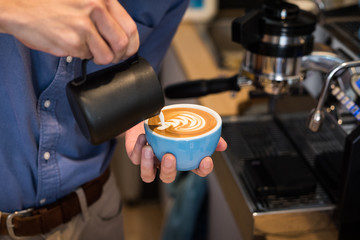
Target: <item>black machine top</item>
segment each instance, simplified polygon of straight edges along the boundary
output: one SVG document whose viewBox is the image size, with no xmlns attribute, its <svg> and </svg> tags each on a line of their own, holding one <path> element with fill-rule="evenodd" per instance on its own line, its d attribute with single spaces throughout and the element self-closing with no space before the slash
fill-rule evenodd
<svg viewBox="0 0 360 240">
<path fill-rule="evenodd" d="M 285 2 L 281 1 L 277 1 L 274 3 L 269 4 L 268 1 L 263 5 L 263 15 L 262 19 L 264 26 L 263 33 L 271 35 L 277 35 L 293 37 L 312 34 L 315 29 L 316 19 L 314 15 L 308 12 L 300 10 L 298 6 Z"/>
<path fill-rule="evenodd" d="M 243 45 L 247 49 L 252 52 L 267 56 L 282 57 L 297 57 L 307 55 L 312 51 L 313 43 L 313 39 L 312 34 L 315 29 L 317 20 L 315 16 L 312 13 L 301 10 L 296 5 L 279 0 L 273 1 L 268 0 L 263 3 L 259 9 L 249 9 L 246 15 L 235 19 L 232 24 L 232 40 Z M 272 37 L 293 38 L 285 44 L 278 42 L 268 42 L 263 39 L 264 35 L 268 35 Z M 301 36 L 302 41 L 297 41 L 295 40 Z"/>
</svg>

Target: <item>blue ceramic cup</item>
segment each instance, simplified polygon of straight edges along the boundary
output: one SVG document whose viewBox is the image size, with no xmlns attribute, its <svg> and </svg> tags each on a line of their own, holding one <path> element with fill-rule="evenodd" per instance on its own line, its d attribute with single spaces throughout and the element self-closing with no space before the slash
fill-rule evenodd
<svg viewBox="0 0 360 240">
<path fill-rule="evenodd" d="M 190 108 L 202 110 L 212 115 L 216 120 L 216 126 L 207 132 L 197 136 L 189 137 L 183 137 L 181 138 L 164 136 L 152 131 L 148 124 L 149 119 L 145 120 L 144 125 L 146 137 L 149 144 L 152 148 L 156 157 L 161 161 L 164 154 L 169 153 L 173 154 L 177 160 L 176 166 L 178 171 L 185 171 L 197 169 L 202 159 L 207 156 L 211 156 L 214 152 L 221 136 L 222 120 L 219 114 L 214 111 L 213 110 L 203 106 L 194 104 L 175 104 L 164 107 L 163 110 L 175 108 Z"/>
</svg>

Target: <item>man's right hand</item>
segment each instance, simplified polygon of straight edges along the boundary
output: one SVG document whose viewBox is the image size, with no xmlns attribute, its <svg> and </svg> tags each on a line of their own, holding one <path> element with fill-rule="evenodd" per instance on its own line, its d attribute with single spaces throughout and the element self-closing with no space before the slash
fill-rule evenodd
<svg viewBox="0 0 360 240">
<path fill-rule="evenodd" d="M 98 64 L 103 64 L 114 63 L 127 58 L 136 53 L 139 47 L 139 38 L 137 28 L 135 23 L 126 11 L 117 0 L 0 0 L 0 32 L 11 34 L 28 47 L 58 56 L 70 56 L 85 59 L 93 58 L 93 61 Z"/>
</svg>

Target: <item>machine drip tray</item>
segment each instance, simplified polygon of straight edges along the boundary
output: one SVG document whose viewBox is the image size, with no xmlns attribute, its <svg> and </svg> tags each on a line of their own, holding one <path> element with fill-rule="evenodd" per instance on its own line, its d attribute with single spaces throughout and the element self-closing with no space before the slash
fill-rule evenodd
<svg viewBox="0 0 360 240">
<path fill-rule="evenodd" d="M 288 155 L 290 156 L 272 156 L 256 159 L 246 160 L 244 167 L 244 175 L 251 189 L 254 189 L 257 198 L 266 198 L 271 196 L 282 197 L 295 197 L 314 193 L 316 188 L 316 179 L 308 167 L 300 157 Z"/>
<path fill-rule="evenodd" d="M 341 128 L 327 119 L 319 133 L 312 133 L 306 129 L 307 114 L 293 114 L 274 117 L 268 116 L 260 116 L 232 117 L 224 119 L 223 128 L 223 137 L 228 143 L 228 149 L 225 154 L 237 180 L 241 182 L 253 203 L 256 212 L 263 212 L 332 206 L 337 200 L 338 185 L 340 168 L 332 166 L 341 164 L 341 158 L 344 147 L 345 135 Z"/>
</svg>

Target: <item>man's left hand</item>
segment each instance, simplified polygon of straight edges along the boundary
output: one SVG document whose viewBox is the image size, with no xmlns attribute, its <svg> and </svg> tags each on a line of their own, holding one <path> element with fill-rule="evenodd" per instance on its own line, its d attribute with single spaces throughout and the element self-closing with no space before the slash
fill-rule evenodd
<svg viewBox="0 0 360 240">
<path fill-rule="evenodd" d="M 141 177 L 143 181 L 149 183 L 155 180 L 157 168 L 160 170 L 160 178 L 163 182 L 167 183 L 171 183 L 175 180 L 177 171 L 176 168 L 176 159 L 174 155 L 170 154 L 165 154 L 160 162 L 155 156 L 151 147 L 152 146 L 147 145 L 143 123 L 142 122 L 127 131 L 125 135 L 125 145 L 127 153 L 132 163 L 136 165 L 140 165 Z M 206 176 L 212 172 L 214 166 L 213 161 L 211 157 L 205 157 L 201 162 L 198 168 L 191 171 L 202 177 Z M 227 147 L 226 141 L 222 138 L 220 138 L 216 151 L 225 151 Z"/>
</svg>

